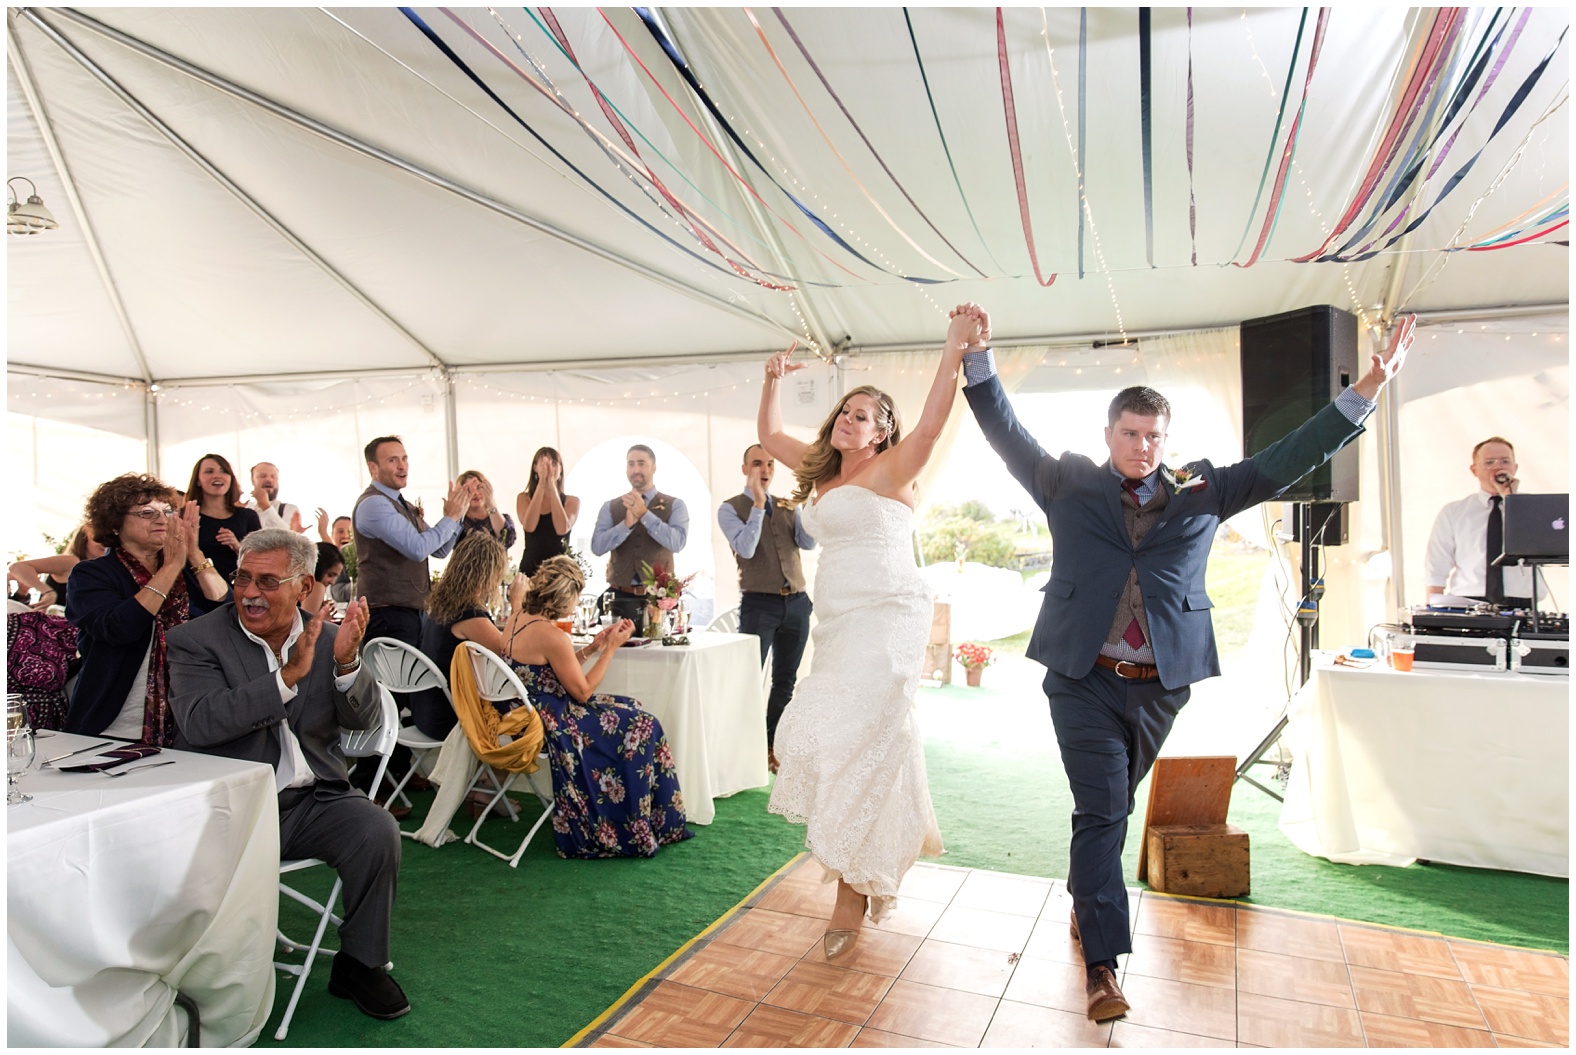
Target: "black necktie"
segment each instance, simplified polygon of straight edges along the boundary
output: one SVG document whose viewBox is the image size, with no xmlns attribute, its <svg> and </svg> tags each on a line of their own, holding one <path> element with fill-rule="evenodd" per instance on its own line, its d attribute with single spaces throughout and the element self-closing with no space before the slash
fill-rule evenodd
<svg viewBox="0 0 1576 1055">
<path fill-rule="evenodd" d="M 1501 508 L 1501 496 L 1495 494 L 1491 499 L 1491 507 L 1488 515 L 1486 535 L 1486 573 L 1485 596 L 1490 603 L 1501 604 L 1505 601 L 1503 582 L 1502 569 L 1493 562 L 1503 554 L 1503 520 Z"/>
<path fill-rule="evenodd" d="M 765 508 L 765 517 L 771 517 L 773 510 L 773 501 L 772 497 L 768 495 L 766 499 Z"/>
</svg>

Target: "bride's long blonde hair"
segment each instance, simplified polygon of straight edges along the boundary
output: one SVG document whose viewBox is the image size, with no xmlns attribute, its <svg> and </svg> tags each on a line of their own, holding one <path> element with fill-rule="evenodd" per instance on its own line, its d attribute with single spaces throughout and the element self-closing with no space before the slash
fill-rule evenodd
<svg viewBox="0 0 1576 1055">
<path fill-rule="evenodd" d="M 807 446 L 795 475 L 798 485 L 792 497 L 795 502 L 805 501 L 816 487 L 837 477 L 841 473 L 842 452 L 832 446 L 830 438 L 837 419 L 852 398 L 859 395 L 868 396 L 875 404 L 875 426 L 886 435 L 875 447 L 878 453 L 896 444 L 901 439 L 901 421 L 893 400 L 889 395 L 870 385 L 864 385 L 847 392 L 818 429 L 815 439 Z"/>
</svg>

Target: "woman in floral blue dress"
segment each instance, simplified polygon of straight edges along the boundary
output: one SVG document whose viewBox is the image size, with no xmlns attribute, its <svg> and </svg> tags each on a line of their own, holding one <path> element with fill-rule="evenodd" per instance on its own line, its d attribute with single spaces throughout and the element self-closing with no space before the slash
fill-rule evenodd
<svg viewBox="0 0 1576 1055">
<path fill-rule="evenodd" d="M 595 693 L 617 648 L 630 638 L 634 624 L 624 619 L 600 632 L 590 644 L 579 651 L 554 621 L 573 613 L 584 585 L 584 576 L 575 560 L 560 555 L 542 563 L 505 631 L 505 656 L 519 675 L 542 719 L 554 787 L 555 809 L 552 821 L 558 853 L 564 858 L 651 857 L 663 846 L 690 837 L 671 751 L 658 721 L 631 698 Z M 594 654 L 598 658 L 589 672 L 582 672 L 582 663 Z"/>
</svg>

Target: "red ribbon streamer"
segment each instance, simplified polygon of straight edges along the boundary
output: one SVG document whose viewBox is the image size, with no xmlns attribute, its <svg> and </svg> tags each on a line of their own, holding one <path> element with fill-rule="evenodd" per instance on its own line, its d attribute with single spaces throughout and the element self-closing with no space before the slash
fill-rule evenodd
<svg viewBox="0 0 1576 1055">
<path fill-rule="evenodd" d="M 1038 260 L 1027 196 L 1023 162 L 1021 153 L 1002 9 L 998 7 L 996 13 L 999 64 L 1008 138 L 1022 225 L 1035 279 L 1041 287 L 1048 287 L 1057 279 L 1055 272 L 1047 279 L 1043 278 Z"/>
</svg>

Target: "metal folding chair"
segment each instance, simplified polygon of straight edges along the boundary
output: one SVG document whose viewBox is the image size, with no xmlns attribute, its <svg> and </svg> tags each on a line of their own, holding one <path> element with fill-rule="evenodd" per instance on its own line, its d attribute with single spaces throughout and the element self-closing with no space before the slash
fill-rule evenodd
<svg viewBox="0 0 1576 1055">
<path fill-rule="evenodd" d="M 285 1039 L 305 983 L 318 956 L 332 957 L 336 950 L 321 949 L 322 939 L 330 922 L 339 925 L 344 921 L 332 911 L 341 894 L 342 880 L 337 876 L 325 903 L 321 903 L 280 881 L 280 893 L 293 899 L 318 915 L 318 924 L 309 944 L 290 939 L 282 930 L 277 930 L 277 940 L 287 951 L 303 951 L 307 954 L 301 965 L 275 961 L 274 968 L 296 976 L 296 981 L 275 1038 L 281 1041 Z M 397 705 L 387 688 L 380 686 L 382 714 L 379 724 L 370 730 L 343 730 L 341 736 L 341 747 L 347 758 L 379 758 L 376 781 L 381 781 L 394 748 L 399 727 Z M 279 868 L 281 876 L 324 864 L 320 858 L 281 860 Z M 385 808 L 394 799 L 391 795 L 385 802 Z"/>
<path fill-rule="evenodd" d="M 538 784 L 538 776 L 549 774 L 546 748 L 538 756 L 539 768 L 536 773 L 511 773 L 500 784 L 493 775 L 491 767 L 482 764 L 468 786 L 467 793 L 475 789 L 485 776 L 493 786 L 494 792 L 490 800 L 463 841 L 476 846 L 516 867 L 535 834 L 550 817 L 554 806 L 550 777 L 545 790 Z M 506 793 L 523 774 L 528 788 L 542 804 L 543 811 L 512 855 L 489 846 L 480 840 L 478 833 L 489 813 L 504 797 Z M 527 707 L 532 706 L 527 691 L 512 668 L 499 656 L 475 642 L 461 641 L 460 646 L 470 658 L 477 678 L 479 695 L 486 702 L 517 700 Z M 518 822 L 518 817 L 511 816 L 511 821 Z"/>
</svg>

